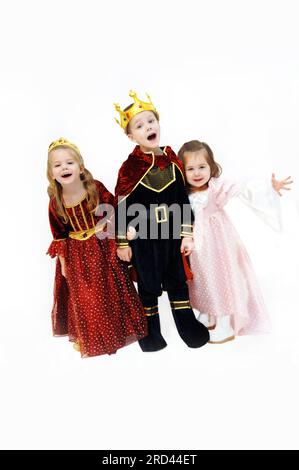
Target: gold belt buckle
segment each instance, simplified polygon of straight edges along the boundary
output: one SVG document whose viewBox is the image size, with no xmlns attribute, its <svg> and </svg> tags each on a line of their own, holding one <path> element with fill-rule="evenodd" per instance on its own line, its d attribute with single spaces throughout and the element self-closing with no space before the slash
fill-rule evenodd
<svg viewBox="0 0 299 470">
<path fill-rule="evenodd" d="M 162 223 L 167 221 L 167 214 L 166 207 L 164 206 L 157 206 L 159 207 L 155 207 L 155 212 L 156 222 L 158 223 Z"/>
</svg>

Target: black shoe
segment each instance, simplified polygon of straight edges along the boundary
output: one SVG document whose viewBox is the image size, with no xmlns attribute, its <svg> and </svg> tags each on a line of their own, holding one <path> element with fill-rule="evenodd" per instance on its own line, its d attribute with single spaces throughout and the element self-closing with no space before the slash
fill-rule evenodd
<svg viewBox="0 0 299 470">
<path fill-rule="evenodd" d="M 147 316 L 148 328 L 148 336 L 138 341 L 141 348 L 143 352 L 152 352 L 160 350 L 166 347 L 167 344 L 163 337 L 161 333 L 160 327 L 160 323 L 159 314 L 156 314 L 151 316 Z"/>
<path fill-rule="evenodd" d="M 183 341 L 191 348 L 198 348 L 204 345 L 209 341 L 210 337 L 208 329 L 204 325 L 197 321 L 193 312 L 189 307 L 188 309 L 172 310 L 176 326 L 179 334 Z"/>
</svg>

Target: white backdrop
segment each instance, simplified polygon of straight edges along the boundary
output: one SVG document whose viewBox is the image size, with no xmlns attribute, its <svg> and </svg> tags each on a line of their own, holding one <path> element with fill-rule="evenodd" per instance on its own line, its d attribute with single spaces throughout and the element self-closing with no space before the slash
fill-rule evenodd
<svg viewBox="0 0 299 470">
<path fill-rule="evenodd" d="M 0 6 L 1 81 L 0 98 L 1 171 L 1 320 L 0 337 L 1 397 L 0 446 L 7 449 L 135 449 L 298 448 L 299 347 L 298 292 L 298 227 L 299 195 L 297 186 L 281 200 L 285 232 L 277 234 L 257 220 L 251 212 L 235 203 L 228 207 L 252 258 L 263 290 L 273 324 L 272 334 L 262 336 L 241 337 L 226 345 L 209 345 L 199 350 L 189 350 L 178 337 L 165 296 L 161 302 L 162 327 L 169 347 L 154 354 L 143 354 L 136 343 L 114 355 L 82 360 L 65 338 L 52 338 L 50 320 L 54 264 L 45 254 L 51 239 L 47 217 L 46 147 L 52 140 L 63 136 L 75 142 L 81 149 L 87 168 L 113 192 L 118 169 L 132 147 L 114 121 L 113 101 L 125 106 L 129 103 L 128 90 L 133 89 L 142 97 L 148 92 L 160 113 L 162 130 L 162 145 L 171 145 L 176 152 L 182 143 L 191 139 L 203 140 L 210 144 L 226 176 L 244 179 L 251 176 L 292 175 L 298 181 L 299 40 L 297 1 L 248 1 L 130 1 L 62 0 L 28 1 L 6 0 Z"/>
</svg>

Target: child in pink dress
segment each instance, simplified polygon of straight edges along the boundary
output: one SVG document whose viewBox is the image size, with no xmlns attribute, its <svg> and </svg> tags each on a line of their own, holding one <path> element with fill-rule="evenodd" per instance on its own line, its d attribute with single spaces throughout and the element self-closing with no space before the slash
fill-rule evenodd
<svg viewBox="0 0 299 470">
<path fill-rule="evenodd" d="M 234 339 L 235 335 L 269 332 L 269 322 L 263 298 L 248 254 L 239 236 L 224 209 L 225 204 L 234 196 L 239 196 L 250 206 L 257 209 L 257 202 L 261 195 L 260 187 L 258 197 L 251 193 L 248 189 L 241 186 L 218 178 L 221 173 L 221 167 L 215 162 L 212 150 L 207 144 L 194 140 L 184 144 L 178 154 L 184 164 L 188 186 L 190 202 L 195 216 L 194 239 L 196 249 L 190 255 L 191 268 L 193 272 L 193 279 L 189 285 L 190 298 L 192 307 L 200 311 L 199 320 L 210 328 L 210 343 L 221 343 Z M 262 188 L 269 210 L 267 216 L 271 216 L 277 211 L 278 201 L 277 193 L 281 196 L 280 189 L 291 189 L 285 186 L 291 184 L 290 177 L 281 181 L 276 180 L 273 173 L 272 178 L 272 188 Z"/>
</svg>

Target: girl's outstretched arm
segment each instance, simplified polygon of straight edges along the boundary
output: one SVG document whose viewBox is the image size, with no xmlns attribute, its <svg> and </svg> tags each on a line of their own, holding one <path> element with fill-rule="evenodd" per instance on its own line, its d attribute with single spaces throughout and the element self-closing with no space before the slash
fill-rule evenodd
<svg viewBox="0 0 299 470">
<path fill-rule="evenodd" d="M 274 173 L 272 173 L 272 177 L 271 180 L 273 188 L 278 194 L 280 196 L 282 196 L 281 192 L 279 191 L 284 190 L 290 190 L 291 188 L 286 186 L 293 183 L 293 180 L 289 181 L 291 179 L 291 175 L 286 178 L 282 180 L 277 180 Z"/>
</svg>

